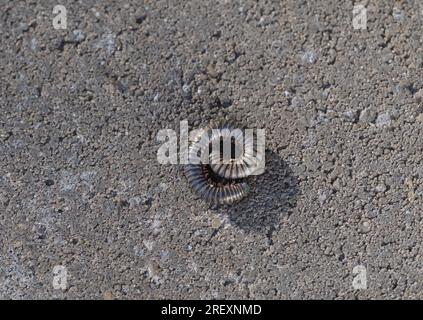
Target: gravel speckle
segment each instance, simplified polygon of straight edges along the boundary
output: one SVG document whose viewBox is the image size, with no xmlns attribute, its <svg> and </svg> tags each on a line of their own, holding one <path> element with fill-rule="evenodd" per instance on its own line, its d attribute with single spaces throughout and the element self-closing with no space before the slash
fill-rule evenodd
<svg viewBox="0 0 423 320">
<path fill-rule="evenodd" d="M 85 35 L 82 30 L 76 29 L 77 30 L 73 30 L 73 40 L 78 43 L 83 42 L 81 41 L 85 40 Z"/>
<path fill-rule="evenodd" d="M 360 231 L 363 233 L 367 233 L 371 231 L 371 225 L 370 221 L 366 221 L 368 220 L 361 222 L 360 227 Z"/>
<path fill-rule="evenodd" d="M 383 113 L 378 115 L 376 120 L 376 124 L 378 127 L 382 127 L 390 124 L 391 122 L 391 117 L 389 113 Z"/>
<path fill-rule="evenodd" d="M 308 50 L 304 52 L 301 57 L 302 61 L 303 61 L 310 64 L 315 64 L 317 60 L 317 53 L 312 50 Z"/>
</svg>

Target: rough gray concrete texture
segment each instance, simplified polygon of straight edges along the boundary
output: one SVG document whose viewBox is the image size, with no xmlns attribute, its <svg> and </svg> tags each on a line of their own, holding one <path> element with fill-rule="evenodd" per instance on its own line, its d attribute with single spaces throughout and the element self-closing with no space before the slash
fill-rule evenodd
<svg viewBox="0 0 423 320">
<path fill-rule="evenodd" d="M 422 220 L 423 198 L 422 146 L 423 106 L 423 50 L 422 41 L 423 5 L 417 1 L 367 1 L 367 30 L 354 30 L 352 22 L 354 1 L 252 0 L 50 1 L 2 1 L 0 16 L 0 95 L 0 299 L 136 299 L 172 298 L 179 299 L 311 299 L 423 298 Z M 156 136 L 161 128 L 179 129 L 179 121 L 187 119 L 193 129 L 225 115 L 250 128 L 265 128 L 267 141 L 267 173 L 252 179 L 253 195 L 233 207 L 213 207 L 195 197 L 179 165 L 160 165 L 155 158 L 159 147 Z M 53 29 L 53 6 L 63 3 L 67 10 L 67 30 Z M 367 272 L 367 289 L 353 289 L 354 266 L 364 265 Z M 67 268 L 66 289 L 55 288 L 53 270 L 58 264 Z"/>
</svg>

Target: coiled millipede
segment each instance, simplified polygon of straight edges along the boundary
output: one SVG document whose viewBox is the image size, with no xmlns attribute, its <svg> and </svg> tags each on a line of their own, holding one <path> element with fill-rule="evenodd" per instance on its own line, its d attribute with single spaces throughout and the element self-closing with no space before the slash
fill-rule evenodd
<svg viewBox="0 0 423 320">
<path fill-rule="evenodd" d="M 218 129 L 212 129 L 210 126 L 200 131 L 194 138 L 188 150 L 189 164 L 185 166 L 185 174 L 194 191 L 203 199 L 214 204 L 232 204 L 238 202 L 248 195 L 250 191 L 250 186 L 244 181 L 249 175 L 257 174 L 259 166 L 259 162 L 263 155 L 261 149 L 256 147 L 256 154 L 254 154 L 254 140 L 253 135 L 245 134 L 245 130 L 239 128 L 229 123 L 225 123 Z M 192 163 L 192 159 L 198 159 L 197 163 Z M 225 145 L 230 147 L 230 149 L 225 149 Z"/>
</svg>

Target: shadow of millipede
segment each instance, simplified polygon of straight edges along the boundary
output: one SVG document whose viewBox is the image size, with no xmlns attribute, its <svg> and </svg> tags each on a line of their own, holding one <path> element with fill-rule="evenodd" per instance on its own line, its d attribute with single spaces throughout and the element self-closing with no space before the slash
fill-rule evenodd
<svg viewBox="0 0 423 320">
<path fill-rule="evenodd" d="M 248 182 L 252 188 L 251 193 L 239 203 L 229 206 L 212 206 L 211 210 L 217 213 L 228 215 L 232 224 L 248 232 L 264 232 L 272 244 L 272 235 L 283 215 L 289 215 L 292 209 L 296 206 L 296 202 L 299 191 L 298 180 L 293 173 L 288 164 L 272 151 L 266 150 L 266 163 L 265 172 L 261 175 L 248 178 Z"/>
</svg>

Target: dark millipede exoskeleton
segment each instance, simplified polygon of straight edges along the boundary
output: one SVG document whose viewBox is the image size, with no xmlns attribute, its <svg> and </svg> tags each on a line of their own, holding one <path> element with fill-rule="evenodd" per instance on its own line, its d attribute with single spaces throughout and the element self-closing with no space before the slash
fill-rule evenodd
<svg viewBox="0 0 423 320">
<path fill-rule="evenodd" d="M 209 202 L 216 204 L 232 204 L 241 200 L 249 193 L 250 187 L 243 179 L 256 172 L 258 165 L 258 160 L 262 154 L 258 147 L 254 156 L 254 141 L 252 135 L 245 134 L 245 130 L 240 129 L 230 124 L 226 123 L 219 128 L 213 129 L 210 127 L 200 131 L 194 139 L 189 148 L 189 164 L 185 166 L 185 175 L 195 191 L 200 197 Z M 193 159 L 199 159 L 197 163 L 192 162 Z M 225 143 L 228 148 L 225 150 Z"/>
</svg>

